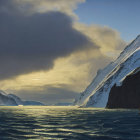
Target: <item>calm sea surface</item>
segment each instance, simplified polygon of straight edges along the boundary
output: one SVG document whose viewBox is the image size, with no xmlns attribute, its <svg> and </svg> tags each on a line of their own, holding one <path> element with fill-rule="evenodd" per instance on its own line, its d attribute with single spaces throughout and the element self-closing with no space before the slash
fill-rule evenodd
<svg viewBox="0 0 140 140">
<path fill-rule="evenodd" d="M 138 110 L 111 110 L 99 109 L 87 108 L 65 107 L 46 107 L 48 106 L 40 107 L 26 107 L 0 107 L 0 140 L 18 140 L 27 139 L 32 140 L 36 139 L 41 140 L 55 139 L 62 140 L 110 140 L 114 139 L 121 140 L 140 140 L 140 114 Z"/>
</svg>

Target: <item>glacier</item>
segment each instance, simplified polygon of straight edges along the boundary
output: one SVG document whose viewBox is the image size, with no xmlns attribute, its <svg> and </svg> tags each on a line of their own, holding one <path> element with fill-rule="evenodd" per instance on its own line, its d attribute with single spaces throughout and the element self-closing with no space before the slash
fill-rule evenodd
<svg viewBox="0 0 140 140">
<path fill-rule="evenodd" d="M 74 104 L 75 105 L 86 107 L 97 107 L 102 108 L 106 107 L 106 106 L 108 99 L 109 93 L 113 85 L 115 84 L 118 86 L 120 86 L 122 82 L 126 77 L 128 75 L 133 71 L 139 67 L 140 67 L 140 35 L 133 41 L 127 46 L 117 59 L 113 62 L 112 62 L 103 69 L 98 71 L 96 76 L 88 87 L 75 99 Z"/>
</svg>

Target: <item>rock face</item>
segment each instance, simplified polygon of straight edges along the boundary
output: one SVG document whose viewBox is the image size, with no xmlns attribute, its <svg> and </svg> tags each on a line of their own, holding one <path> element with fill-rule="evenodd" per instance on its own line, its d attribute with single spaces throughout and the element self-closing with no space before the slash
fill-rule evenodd
<svg viewBox="0 0 140 140">
<path fill-rule="evenodd" d="M 123 81 L 121 86 L 116 86 L 116 84 L 113 86 L 109 94 L 109 97 L 108 102 L 106 107 L 109 108 L 131 108 L 129 109 L 136 108 L 140 108 L 140 71 L 136 72 L 135 72 L 127 76 Z"/>
</svg>

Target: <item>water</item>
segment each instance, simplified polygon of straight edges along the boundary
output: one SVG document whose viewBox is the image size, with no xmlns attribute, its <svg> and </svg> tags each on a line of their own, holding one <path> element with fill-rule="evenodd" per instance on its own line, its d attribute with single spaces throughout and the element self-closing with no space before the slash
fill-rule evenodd
<svg viewBox="0 0 140 140">
<path fill-rule="evenodd" d="M 138 110 L 113 110 L 99 109 L 87 108 L 65 107 L 46 107 L 48 106 L 40 107 L 26 107 L 0 107 L 0 140 L 20 140 L 24 139 L 35 140 L 35 139 L 42 140 L 54 139 L 63 140 L 110 140 L 114 139 L 121 140 L 140 140 L 140 115 Z"/>
</svg>

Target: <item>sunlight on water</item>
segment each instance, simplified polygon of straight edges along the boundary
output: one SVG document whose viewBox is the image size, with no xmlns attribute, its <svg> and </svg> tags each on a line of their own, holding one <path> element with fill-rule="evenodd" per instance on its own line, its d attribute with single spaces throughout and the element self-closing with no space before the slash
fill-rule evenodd
<svg viewBox="0 0 140 140">
<path fill-rule="evenodd" d="M 12 107 L 4 107 L 0 106 L 0 139 L 7 139 L 12 140 L 19 139 L 17 140 L 28 139 L 32 140 L 35 139 L 52 139 L 65 140 L 70 139 L 74 140 L 81 139 L 85 140 L 88 139 L 106 140 L 115 138 L 124 139 L 140 139 L 140 115 L 138 110 L 109 110 L 105 109 L 85 108 L 70 107 L 42 106 L 32 106 L 26 107 L 28 106 Z"/>
</svg>

